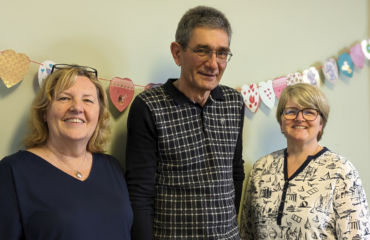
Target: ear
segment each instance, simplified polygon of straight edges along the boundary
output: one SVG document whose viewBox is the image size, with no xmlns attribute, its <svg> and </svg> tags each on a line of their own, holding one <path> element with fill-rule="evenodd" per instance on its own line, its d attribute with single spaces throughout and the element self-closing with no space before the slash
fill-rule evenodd
<svg viewBox="0 0 370 240">
<path fill-rule="evenodd" d="M 181 45 L 177 42 L 172 42 L 170 46 L 171 51 L 173 58 L 175 62 L 178 66 L 181 66 L 181 57 L 182 49 Z"/>
</svg>

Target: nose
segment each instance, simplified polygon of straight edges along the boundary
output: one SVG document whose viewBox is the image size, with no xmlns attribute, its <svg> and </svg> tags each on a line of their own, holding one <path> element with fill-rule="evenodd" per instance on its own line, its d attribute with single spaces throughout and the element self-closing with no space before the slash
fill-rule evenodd
<svg viewBox="0 0 370 240">
<path fill-rule="evenodd" d="M 70 109 L 69 109 L 70 111 L 75 113 L 79 113 L 83 112 L 83 106 L 81 101 L 77 100 L 73 100 L 71 103 Z"/>
<path fill-rule="evenodd" d="M 209 67 L 214 69 L 218 67 L 217 57 L 216 52 L 211 52 L 208 58 L 207 62 L 207 66 L 209 66 Z"/>
<path fill-rule="evenodd" d="M 305 120 L 303 116 L 303 112 L 301 111 L 300 110 L 297 114 L 296 118 L 295 119 L 295 120 L 300 121 L 304 121 Z"/>
</svg>

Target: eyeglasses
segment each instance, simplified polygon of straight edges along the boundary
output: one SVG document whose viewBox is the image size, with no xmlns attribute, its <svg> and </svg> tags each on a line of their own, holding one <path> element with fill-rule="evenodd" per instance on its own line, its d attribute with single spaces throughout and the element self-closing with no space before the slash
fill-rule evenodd
<svg viewBox="0 0 370 240">
<path fill-rule="evenodd" d="M 233 55 L 229 50 L 212 50 L 209 48 L 202 47 L 193 49 L 193 48 L 188 47 L 189 49 L 197 55 L 205 60 L 211 58 L 214 52 L 216 55 L 217 62 L 221 63 L 225 63 L 229 61 Z"/>
<path fill-rule="evenodd" d="M 296 119 L 300 111 L 302 114 L 303 118 L 307 121 L 313 121 L 316 119 L 320 112 L 316 109 L 310 108 L 305 108 L 300 110 L 296 108 L 289 107 L 284 109 L 282 114 L 286 120 L 292 120 Z"/>
<path fill-rule="evenodd" d="M 92 73 L 97 77 L 98 77 L 98 75 L 97 70 L 91 67 L 85 66 L 76 65 L 64 64 L 55 64 L 52 66 L 51 73 L 53 73 L 55 69 L 56 70 L 66 69 L 77 68 L 87 72 Z"/>
</svg>

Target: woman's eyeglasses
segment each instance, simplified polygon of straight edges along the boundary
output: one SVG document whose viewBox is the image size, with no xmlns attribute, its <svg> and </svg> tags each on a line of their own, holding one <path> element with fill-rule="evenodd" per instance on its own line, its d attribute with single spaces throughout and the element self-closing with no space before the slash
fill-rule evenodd
<svg viewBox="0 0 370 240">
<path fill-rule="evenodd" d="M 52 74 L 55 70 L 66 69 L 77 68 L 83 70 L 87 72 L 92 73 L 97 77 L 98 77 L 98 75 L 97 70 L 91 67 L 85 66 L 76 65 L 64 64 L 54 64 L 52 67 L 51 72 Z"/>
<path fill-rule="evenodd" d="M 301 113 L 302 111 L 302 116 L 305 120 L 309 121 L 313 121 L 316 119 L 320 112 L 316 109 L 310 108 L 305 108 L 300 110 L 296 108 L 289 107 L 284 109 L 282 114 L 286 120 L 292 120 L 296 119 L 300 111 Z"/>
</svg>

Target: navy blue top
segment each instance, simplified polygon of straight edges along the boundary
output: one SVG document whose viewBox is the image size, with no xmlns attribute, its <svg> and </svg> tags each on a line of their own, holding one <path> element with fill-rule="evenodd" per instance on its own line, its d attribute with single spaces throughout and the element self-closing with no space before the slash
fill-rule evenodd
<svg viewBox="0 0 370 240">
<path fill-rule="evenodd" d="M 122 171 L 117 161 L 111 156 L 104 154 L 93 154 L 93 162 L 89 177 L 84 181 L 80 181 L 60 170 L 38 156 L 28 151 L 21 151 L 6 157 L 0 162 L 0 239 L 13 240 L 25 239 L 40 240 L 51 240 L 56 239 L 60 240 L 103 239 L 116 240 L 130 239 L 130 233 L 133 217 L 126 184 Z"/>
</svg>

